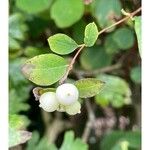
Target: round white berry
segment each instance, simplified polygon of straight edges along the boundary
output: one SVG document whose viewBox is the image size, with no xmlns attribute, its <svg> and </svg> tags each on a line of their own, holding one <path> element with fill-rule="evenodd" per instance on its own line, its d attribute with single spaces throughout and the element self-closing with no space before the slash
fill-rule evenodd
<svg viewBox="0 0 150 150">
<path fill-rule="evenodd" d="M 74 104 L 67 106 L 66 107 L 66 112 L 70 115 L 74 115 L 80 113 L 81 105 L 77 100 Z"/>
<path fill-rule="evenodd" d="M 67 83 L 60 85 L 56 90 L 56 96 L 60 104 L 65 105 L 70 105 L 74 103 L 78 100 L 79 94 L 78 90 L 75 85 L 68 83 Z"/>
<path fill-rule="evenodd" d="M 43 94 L 42 94 L 39 100 L 40 104 L 39 106 L 43 108 L 45 111 L 49 112 L 53 112 L 54 111 L 58 108 L 59 104 L 57 98 L 56 99 L 56 94 L 53 92 L 47 92 Z"/>
</svg>

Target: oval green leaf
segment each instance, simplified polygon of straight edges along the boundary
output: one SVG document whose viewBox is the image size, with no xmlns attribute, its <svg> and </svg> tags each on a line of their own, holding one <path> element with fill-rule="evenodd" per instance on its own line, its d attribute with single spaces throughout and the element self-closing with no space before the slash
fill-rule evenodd
<svg viewBox="0 0 150 150">
<path fill-rule="evenodd" d="M 16 2 L 16 6 L 20 9 L 28 13 L 33 14 L 41 12 L 45 10 L 46 8 L 47 10 L 50 5 L 51 1 L 52 0 L 17 0 Z"/>
<path fill-rule="evenodd" d="M 72 25 L 78 21 L 79 20 L 80 20 L 84 13 L 84 5 L 82 0 L 55 0 L 51 8 L 51 13 L 50 11 L 52 19 L 54 19 L 55 22 L 58 27 L 63 28 L 68 27 Z"/>
<path fill-rule="evenodd" d="M 51 85 L 52 84 L 56 82 L 60 79 L 62 78 L 66 71 L 68 65 L 67 64 L 64 58 L 61 57 L 57 55 L 53 54 L 44 54 L 42 55 L 36 56 L 30 59 L 23 65 L 22 70 L 22 71 L 26 78 L 27 78 L 34 83 L 38 85 L 45 86 Z"/>
<path fill-rule="evenodd" d="M 80 62 L 82 67 L 87 70 L 92 70 L 99 69 L 103 67 L 105 67 L 111 64 L 112 59 L 112 55 L 110 55 L 106 54 L 104 47 L 98 46 L 92 46 L 94 47 L 87 48 L 83 51 L 82 52 L 80 58 Z M 91 59 L 92 58 L 94 59 Z"/>
<path fill-rule="evenodd" d="M 84 42 L 87 47 L 90 47 L 94 45 L 98 37 L 98 29 L 95 23 L 93 22 L 94 23 L 90 23 L 86 26 L 85 31 L 84 35 L 85 33 Z"/>
<path fill-rule="evenodd" d="M 122 107 L 122 106 L 127 104 L 131 104 L 131 91 L 129 86 L 127 82 L 123 79 L 117 76 L 105 74 L 102 74 L 98 76 L 98 78 L 106 83 L 100 94 L 99 94 L 95 96 L 95 100 L 98 105 L 102 106 L 104 107 L 109 105 L 107 104 L 111 104 L 113 107 L 118 108 Z"/>
<path fill-rule="evenodd" d="M 130 28 L 126 27 L 122 27 L 118 29 L 113 33 L 113 38 L 116 43 L 118 47 L 119 48 L 123 50 L 125 50 L 131 48 L 133 45 L 135 40 L 134 37 L 134 33 Z"/>
<path fill-rule="evenodd" d="M 68 36 L 64 34 L 57 34 L 55 35 L 54 35 L 48 38 L 48 42 L 51 50 L 56 53 L 63 55 L 68 54 L 72 52 L 77 48 L 79 47 L 77 43 L 71 38 Z"/>
<path fill-rule="evenodd" d="M 141 82 L 141 67 L 139 66 L 135 66 L 137 67 L 132 68 L 130 73 L 130 77 L 132 80 L 134 82 L 138 84 L 142 83 Z"/>
<path fill-rule="evenodd" d="M 101 28 L 104 28 L 110 25 L 111 25 L 116 22 L 114 18 L 118 18 L 117 19 L 121 18 L 121 10 L 122 8 L 120 0 L 108 0 L 110 1 L 104 0 L 97 0 L 93 1 L 93 14 L 96 19 L 98 23 Z M 112 30 L 115 28 L 110 29 Z"/>
<path fill-rule="evenodd" d="M 82 79 L 75 82 L 75 86 L 78 88 L 79 92 L 79 97 L 84 98 L 92 97 L 98 94 L 99 94 L 100 91 L 104 84 L 105 83 L 97 79 L 93 78 L 84 78 L 86 79 Z"/>
</svg>

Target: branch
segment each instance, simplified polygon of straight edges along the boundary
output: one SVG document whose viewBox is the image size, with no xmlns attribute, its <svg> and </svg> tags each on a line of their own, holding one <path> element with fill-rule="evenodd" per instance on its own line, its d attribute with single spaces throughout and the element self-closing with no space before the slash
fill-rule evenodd
<svg viewBox="0 0 150 150">
<path fill-rule="evenodd" d="M 103 29 L 99 32 L 99 35 L 107 31 L 113 27 L 118 25 L 133 17 L 138 13 L 141 11 L 141 7 L 139 8 L 133 12 L 131 13 L 129 13 L 129 15 L 115 23 Z"/>
<path fill-rule="evenodd" d="M 86 106 L 88 113 L 88 120 L 86 124 L 85 128 L 83 132 L 82 138 L 83 142 L 85 142 L 86 143 L 90 134 L 92 128 L 95 120 L 95 115 L 92 108 L 90 103 L 89 100 L 86 100 Z"/>
<path fill-rule="evenodd" d="M 75 55 L 71 61 L 71 63 L 70 63 L 66 72 L 62 79 L 59 81 L 59 85 L 60 84 L 64 83 L 67 78 L 69 73 L 72 69 L 77 57 L 81 51 L 85 46 L 85 44 L 82 44 L 80 48 Z"/>
<path fill-rule="evenodd" d="M 85 76 L 93 76 L 101 73 L 105 73 L 110 72 L 114 70 L 120 69 L 122 66 L 122 64 L 120 63 L 116 63 L 116 64 L 102 68 L 95 70 L 89 71 L 75 70 L 73 72 L 78 75 Z"/>
<path fill-rule="evenodd" d="M 127 20 L 133 17 L 138 13 L 141 11 L 141 7 L 139 8 L 133 12 L 128 14 L 126 17 L 111 25 L 101 30 L 98 34 L 99 35 L 107 31 L 113 27 L 118 25 Z M 71 71 L 76 60 L 76 59 L 82 50 L 85 46 L 85 44 L 82 44 L 80 48 L 75 55 L 72 60 L 68 67 L 68 68 L 65 74 L 62 78 L 59 83 L 60 84 L 64 83 L 67 78 L 70 71 Z"/>
</svg>

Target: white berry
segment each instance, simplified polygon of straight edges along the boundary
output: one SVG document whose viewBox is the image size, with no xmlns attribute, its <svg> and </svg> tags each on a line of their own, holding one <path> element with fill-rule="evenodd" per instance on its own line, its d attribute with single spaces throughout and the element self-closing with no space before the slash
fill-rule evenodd
<svg viewBox="0 0 150 150">
<path fill-rule="evenodd" d="M 47 92 L 43 94 L 42 94 L 39 100 L 40 104 L 39 106 L 43 108 L 45 111 L 49 112 L 53 112 L 54 111 L 58 108 L 59 104 L 57 98 L 56 99 L 56 94 L 53 92 Z"/>
<path fill-rule="evenodd" d="M 67 83 L 60 85 L 56 90 L 56 96 L 60 104 L 65 105 L 70 105 L 74 103 L 78 100 L 79 94 L 78 90 L 75 85 L 68 83 Z"/>
<path fill-rule="evenodd" d="M 74 115 L 80 113 L 81 105 L 77 100 L 74 104 L 67 106 L 66 107 L 66 112 L 70 115 Z"/>
</svg>

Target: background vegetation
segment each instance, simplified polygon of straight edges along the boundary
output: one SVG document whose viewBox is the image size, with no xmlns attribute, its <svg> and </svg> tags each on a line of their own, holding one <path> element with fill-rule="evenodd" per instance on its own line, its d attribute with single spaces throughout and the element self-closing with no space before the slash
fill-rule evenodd
<svg viewBox="0 0 150 150">
<path fill-rule="evenodd" d="M 141 136 L 140 132 L 141 122 L 141 75 L 140 36 L 140 17 L 135 17 L 133 22 L 132 18 L 110 29 L 106 32 L 100 35 L 94 46 L 83 50 L 76 61 L 73 69 L 70 73 L 67 82 L 72 82 L 84 77 L 93 77 L 105 81 L 106 85 L 98 95 L 89 99 L 81 99 L 82 106 L 81 113 L 74 116 L 70 116 L 65 113 L 56 112 L 50 113 L 45 112 L 38 106 L 39 102 L 35 100 L 32 90 L 36 85 L 26 79 L 21 72 L 21 67 L 26 60 L 35 56 L 51 52 L 47 39 L 51 36 L 57 33 L 64 33 L 71 37 L 79 44 L 83 44 L 85 26 L 89 23 L 96 22 L 99 31 L 113 24 L 127 15 L 121 12 L 122 7 L 127 12 L 133 12 L 140 7 L 142 1 L 138 0 L 60 0 L 10 0 L 9 3 L 9 90 L 9 141 L 10 149 L 29 150 L 55 150 L 59 149 L 64 150 L 85 150 L 89 149 L 94 150 L 139 150 L 141 145 Z M 69 62 L 76 52 L 74 52 L 64 56 Z M 55 83 L 53 87 L 58 86 Z M 140 16 L 139 12 L 136 16 Z"/>
</svg>

